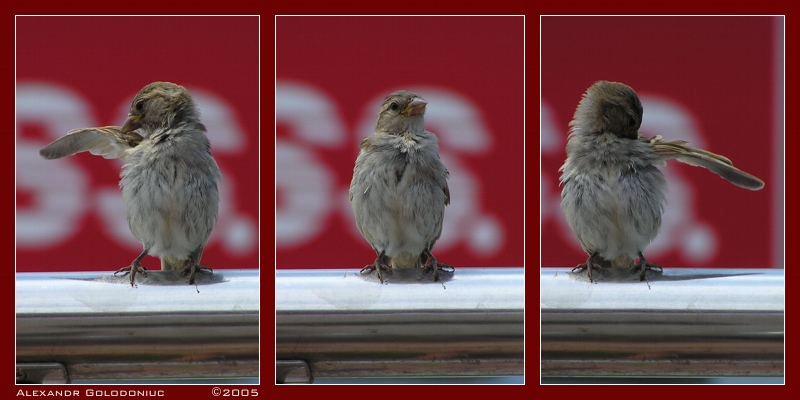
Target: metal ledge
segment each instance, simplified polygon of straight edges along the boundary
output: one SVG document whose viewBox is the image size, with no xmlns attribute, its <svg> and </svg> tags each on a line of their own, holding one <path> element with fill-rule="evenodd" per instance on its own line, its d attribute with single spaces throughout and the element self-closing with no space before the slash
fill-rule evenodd
<svg viewBox="0 0 800 400">
<path fill-rule="evenodd" d="M 280 270 L 276 272 L 276 352 L 278 371 L 277 381 L 311 381 L 315 378 L 427 376 L 503 376 L 524 374 L 524 277 L 522 268 L 459 268 L 453 273 L 444 274 L 444 284 L 432 281 L 430 275 L 422 275 L 419 270 L 398 270 L 387 277 L 388 283 L 382 284 L 371 274 L 363 276 L 354 271 L 334 270 Z"/>
<path fill-rule="evenodd" d="M 599 283 L 588 283 L 587 272 L 573 273 L 564 268 L 542 268 L 540 277 L 541 295 L 541 370 L 543 377 L 688 377 L 735 376 L 784 376 L 784 271 L 771 269 L 665 269 L 662 273 L 648 272 L 647 282 L 641 282 L 624 270 L 609 270 L 597 276 Z"/>
<path fill-rule="evenodd" d="M 65 273 L 16 273 L 16 341 L 17 375 L 27 381 L 42 375 L 33 366 L 58 362 L 66 368 L 67 381 L 78 380 L 257 377 L 259 369 L 259 270 L 215 270 L 213 274 L 202 273 L 197 275 L 197 286 L 191 285 L 175 271 L 148 271 L 147 278 L 137 276 L 137 287 L 131 287 L 128 278 L 93 272 Z"/>
</svg>

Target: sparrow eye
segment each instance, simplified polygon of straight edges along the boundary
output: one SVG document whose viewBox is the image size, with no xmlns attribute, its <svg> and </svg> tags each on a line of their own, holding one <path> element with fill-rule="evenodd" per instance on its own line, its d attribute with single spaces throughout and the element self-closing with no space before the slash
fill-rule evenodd
<svg viewBox="0 0 800 400">
<path fill-rule="evenodd" d="M 389 107 L 391 111 L 397 111 L 399 109 L 399 105 L 395 102 L 392 102 Z"/>
<path fill-rule="evenodd" d="M 143 100 L 139 100 L 135 105 L 136 110 L 138 111 L 142 111 L 143 109 L 144 102 Z"/>
</svg>

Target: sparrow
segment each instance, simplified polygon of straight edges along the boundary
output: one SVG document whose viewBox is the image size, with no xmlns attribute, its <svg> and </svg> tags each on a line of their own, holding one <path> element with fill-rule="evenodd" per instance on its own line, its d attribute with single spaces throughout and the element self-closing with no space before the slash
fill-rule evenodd
<svg viewBox="0 0 800 400">
<path fill-rule="evenodd" d="M 608 267 L 628 267 L 644 281 L 646 269 L 661 269 L 659 265 L 648 262 L 643 253 L 645 247 L 657 236 L 665 203 L 666 182 L 663 174 L 657 167 L 666 165 L 666 160 L 671 159 L 710 170 L 735 185 L 750 190 L 758 190 L 764 187 L 764 182 L 752 175 L 737 169 L 728 158 L 700 149 L 691 147 L 685 140 L 664 140 L 661 136 L 645 137 L 639 131 L 643 114 L 643 108 L 635 91 L 623 83 L 598 81 L 588 88 L 577 107 L 572 121 L 566 149 L 567 157 L 560 169 L 561 202 L 568 224 L 580 242 L 582 248 L 589 256 L 586 262 L 575 267 L 573 271 L 588 270 L 589 280 L 593 281 L 593 269 L 601 272 Z"/>
<path fill-rule="evenodd" d="M 147 254 L 160 258 L 162 270 L 181 270 L 181 276 L 189 275 L 189 283 L 194 284 L 196 271 L 212 272 L 211 268 L 199 264 L 202 254 L 218 215 L 219 192 L 216 182 L 221 179 L 220 170 L 210 151 L 210 143 L 195 104 L 189 92 L 182 86 L 167 82 L 154 82 L 145 86 L 133 99 L 127 119 L 122 126 L 75 129 L 41 149 L 39 154 L 46 159 L 56 159 L 86 151 L 111 159 L 117 158 L 124 161 L 120 183 L 129 227 L 133 236 L 143 244 L 143 250 L 130 265 L 119 269 L 114 274 L 130 274 L 130 284 L 134 286 L 136 274 L 148 275 L 140 262 Z"/>
<path fill-rule="evenodd" d="M 447 180 L 450 174 L 439 158 L 438 140 L 435 134 L 424 129 L 424 118 L 427 102 L 415 93 L 399 90 L 387 96 L 380 107 L 375 132 L 359 143 L 360 151 L 357 157 L 349 190 L 349 197 L 359 231 L 377 254 L 375 261 L 362 269 L 361 273 L 375 271 L 380 281 L 384 282 L 383 271 L 391 273 L 391 268 L 423 268 L 423 272 L 433 271 L 434 282 L 440 279 L 438 271 L 444 267 L 452 268 L 438 261 L 430 252 L 441 234 L 445 206 L 451 201 Z"/>
</svg>

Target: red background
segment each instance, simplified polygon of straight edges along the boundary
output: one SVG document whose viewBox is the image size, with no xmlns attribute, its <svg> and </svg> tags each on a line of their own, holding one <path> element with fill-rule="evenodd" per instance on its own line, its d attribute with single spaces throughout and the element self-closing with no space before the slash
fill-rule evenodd
<svg viewBox="0 0 800 400">
<path fill-rule="evenodd" d="M 360 268 L 374 260 L 375 253 L 357 231 L 347 195 L 359 141 L 373 131 L 380 99 L 400 88 L 413 89 L 429 102 L 426 114 L 426 128 L 439 136 L 443 161 L 450 171 L 451 204 L 445 210 L 443 234 L 433 251 L 438 260 L 458 266 L 521 266 L 523 262 L 524 217 L 523 213 L 524 73 L 524 19 L 520 17 L 276 17 L 277 140 L 277 268 Z M 328 210 L 304 224 L 307 229 L 317 231 L 289 244 L 281 240 L 289 228 L 280 222 L 304 194 Z M 281 85 L 299 86 L 314 93 L 314 98 L 327 107 L 327 113 L 316 111 L 305 113 L 302 119 L 289 116 L 293 109 Z M 454 127 L 451 120 L 444 120 L 459 112 L 478 127 L 482 140 Z M 322 119 L 322 127 L 343 125 L 343 133 L 322 135 L 319 129 L 303 128 L 303 123 L 315 118 Z M 295 148 L 311 161 L 296 166 L 282 159 L 284 148 Z M 316 181 L 295 175 L 298 169 L 308 170 L 310 162 L 329 177 Z M 496 231 L 480 231 L 479 226 L 495 226 Z M 298 225 L 304 214 L 290 220 Z M 316 142 L 307 138 L 317 134 Z M 481 252 L 481 246 L 491 247 Z"/>
<path fill-rule="evenodd" d="M 209 129 L 212 151 L 222 171 L 224 186 L 231 194 L 223 199 L 228 213 L 220 218 L 203 255 L 203 263 L 214 268 L 258 268 L 259 120 L 259 17 L 246 17 L 17 17 L 16 22 L 16 81 L 19 96 L 32 84 L 71 93 L 68 101 L 59 107 L 85 107 L 86 121 L 94 126 L 121 125 L 125 117 L 122 109 L 129 106 L 134 95 L 146 84 L 158 80 L 179 83 L 191 91 L 201 113 L 201 119 Z M 101 190 L 109 190 L 118 201 L 122 198 L 118 188 L 120 163 L 84 153 L 54 162 L 41 159 L 34 151 L 77 126 L 68 127 L 60 120 L 75 117 L 80 111 L 59 115 L 42 106 L 40 112 L 25 105 L 28 116 L 19 120 L 16 128 L 18 189 L 16 193 L 17 226 L 16 271 L 46 271 L 113 270 L 129 264 L 141 251 L 141 244 L 130 244 L 109 234 L 109 224 L 99 211 L 98 196 Z M 78 194 L 84 205 L 73 232 L 55 243 L 37 244 L 36 238 L 21 240 L 27 214 L 39 214 L 44 198 L 42 190 L 32 189 L 30 183 L 51 178 L 51 174 L 64 172 L 68 167 L 76 181 L 82 177 L 88 186 Z M 229 116 L 217 117 L 209 104 L 205 109 L 198 99 L 201 93 L 211 96 Z M 142 263 L 149 268 L 159 268 L 158 260 L 148 256 Z M 133 240 L 122 213 L 118 216 L 129 239 Z M 47 122 L 54 120 L 65 127 L 62 132 L 52 128 Z M 43 104 L 50 99 L 38 97 L 37 102 Z"/>
<path fill-rule="evenodd" d="M 765 189 L 756 192 L 740 189 L 706 170 L 671 161 L 664 170 L 671 174 L 668 179 L 672 191 L 685 184 L 687 194 L 668 200 L 667 207 L 684 207 L 680 213 L 665 215 L 659 239 L 667 243 L 663 249 L 644 253 L 650 261 L 669 267 L 782 267 L 783 177 L 782 149 L 783 135 L 775 132 L 776 118 L 783 119 L 781 91 L 782 67 L 776 67 L 775 54 L 784 50 L 776 45 L 776 35 L 783 34 L 773 17 L 543 17 L 541 21 L 541 94 L 543 103 L 550 107 L 554 128 L 542 136 L 542 207 L 549 207 L 550 213 L 542 212 L 542 266 L 573 266 L 587 259 L 571 232 L 558 223 L 564 219 L 559 203 L 558 168 L 563 164 L 568 125 L 581 96 L 592 83 L 599 79 L 623 82 L 634 88 L 643 100 L 644 113 L 641 131 L 648 135 L 663 134 L 665 138 L 676 138 L 685 133 L 676 125 L 659 127 L 659 106 L 644 99 L 655 96 L 681 109 L 679 116 L 692 121 L 696 130 L 695 135 L 705 149 L 727 156 L 738 167 L 766 181 Z M 701 226 L 717 246 L 691 239 L 688 235 L 698 232 Z M 664 231 L 667 217 L 681 221 L 672 230 Z M 558 143 L 548 145 L 547 138 Z M 543 113 L 543 130 L 547 118 Z"/>
</svg>

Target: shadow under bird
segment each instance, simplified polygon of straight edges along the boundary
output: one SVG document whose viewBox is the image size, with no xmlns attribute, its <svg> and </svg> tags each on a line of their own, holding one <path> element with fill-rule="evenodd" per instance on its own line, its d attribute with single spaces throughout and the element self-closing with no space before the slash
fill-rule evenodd
<svg viewBox="0 0 800 400">
<path fill-rule="evenodd" d="M 574 114 L 566 150 L 567 158 L 561 169 L 561 205 L 566 215 L 568 224 L 589 256 L 586 262 L 575 267 L 573 271 L 588 270 L 589 281 L 593 281 L 593 271 L 601 272 L 608 267 L 628 267 L 643 280 L 647 269 L 662 269 L 658 265 L 648 262 L 643 253 L 644 249 L 656 236 L 660 227 L 665 200 L 666 182 L 663 174 L 656 166 L 665 166 L 668 159 L 674 159 L 687 164 L 705 168 L 737 186 L 751 190 L 763 189 L 764 182 L 752 175 L 738 169 L 726 157 L 693 147 L 681 140 L 665 140 L 661 136 L 647 137 L 638 133 L 644 111 L 638 97 L 631 87 L 618 82 L 598 81 L 588 88 Z"/>
<path fill-rule="evenodd" d="M 132 233 L 143 245 L 143 250 L 130 265 L 119 269 L 115 273 L 130 274 L 130 284 L 134 285 L 137 273 L 147 276 L 146 269 L 139 263 L 147 254 L 160 258 L 162 270 L 181 270 L 181 276 L 189 276 L 189 284 L 194 283 L 196 270 L 211 272 L 211 268 L 199 264 L 202 254 L 218 215 L 219 194 L 217 182 L 221 177 L 219 168 L 211 154 L 205 126 L 200 122 L 199 113 L 189 92 L 182 86 L 167 82 L 154 82 L 144 87 L 134 98 L 127 118 L 123 125 L 73 130 L 40 150 L 40 155 L 46 159 L 56 159 L 86 151 L 109 159 L 118 158 L 124 160 L 120 181 L 128 225 Z"/>
<path fill-rule="evenodd" d="M 441 234 L 445 206 L 449 204 L 450 194 L 447 182 L 449 174 L 439 157 L 438 138 L 424 129 L 424 118 L 427 102 L 415 93 L 401 90 L 387 96 L 380 108 L 375 132 L 361 142 L 349 191 L 349 196 L 359 231 L 376 252 L 377 257 L 373 263 L 363 268 L 361 273 L 375 271 L 380 281 L 384 283 L 384 272 L 391 273 L 391 269 L 422 268 L 426 272 L 433 271 L 433 281 L 441 280 L 439 269 L 452 267 L 437 260 L 430 252 Z"/>
</svg>

